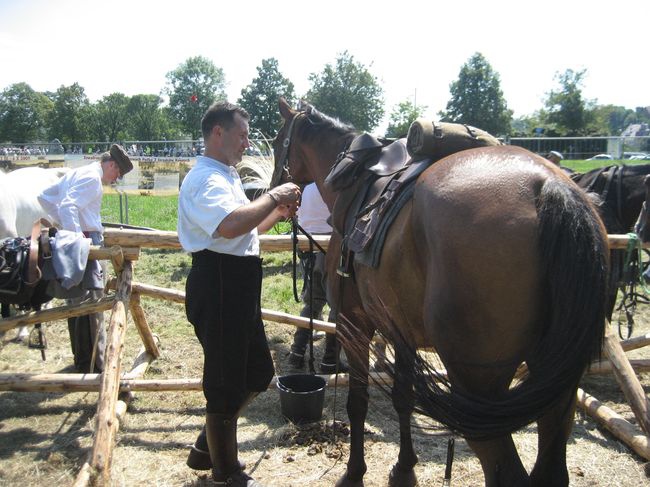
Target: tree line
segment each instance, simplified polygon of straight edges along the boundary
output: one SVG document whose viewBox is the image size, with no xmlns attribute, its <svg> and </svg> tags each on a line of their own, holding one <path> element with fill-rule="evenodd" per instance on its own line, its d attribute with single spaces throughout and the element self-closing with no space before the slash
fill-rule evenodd
<svg viewBox="0 0 650 487">
<path fill-rule="evenodd" d="M 139 94 L 132 96 L 114 92 L 94 103 L 90 102 L 83 87 L 77 83 L 60 87 L 54 92 L 37 92 L 24 82 L 11 85 L 0 92 L 0 142 L 19 144 L 57 139 L 64 143 L 86 141 L 153 140 L 175 140 L 200 137 L 200 117 L 213 102 L 226 99 L 224 70 L 202 55 L 188 59 L 166 75 L 166 84 L 158 94 Z M 500 85 L 500 77 L 482 54 L 476 52 L 461 67 L 457 79 L 450 84 L 450 100 L 438 116 L 441 121 L 462 123 L 478 127 L 498 136 L 597 136 L 618 135 L 631 123 L 650 123 L 650 107 L 625 108 L 621 106 L 605 105 L 584 98 L 582 91 L 586 70 L 568 70 L 555 76 L 556 86 L 550 89 L 540 109 L 532 114 L 514 119 Z M 348 51 L 338 54 L 334 63 L 327 63 L 321 72 L 309 74 L 310 88 L 300 96 L 325 113 L 336 117 L 362 131 L 372 132 L 384 117 L 384 89 L 370 68 L 359 62 Z M 237 102 L 251 114 L 250 128 L 266 137 L 272 137 L 281 124 L 276 102 L 281 95 L 292 103 L 297 100 L 294 84 L 282 74 L 275 58 L 263 59 L 252 82 L 242 89 Z M 405 135 L 411 122 L 426 112 L 426 105 L 416 105 L 410 100 L 404 100 L 391 110 L 385 137 L 397 137 Z"/>
</svg>

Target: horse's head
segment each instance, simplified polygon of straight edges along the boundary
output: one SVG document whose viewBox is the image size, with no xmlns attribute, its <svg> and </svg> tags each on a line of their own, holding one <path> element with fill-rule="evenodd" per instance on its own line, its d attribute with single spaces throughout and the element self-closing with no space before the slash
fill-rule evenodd
<svg viewBox="0 0 650 487">
<path fill-rule="evenodd" d="M 298 109 L 293 110 L 282 97 L 279 104 L 280 112 L 284 122 L 273 143 L 275 162 L 275 168 L 271 183 L 272 187 L 290 180 L 300 185 L 324 179 L 336 160 L 337 156 L 355 135 L 355 131 L 352 127 L 319 112 L 311 105 L 301 100 Z"/>
<path fill-rule="evenodd" d="M 301 153 L 300 145 L 296 140 L 297 126 L 300 122 L 300 118 L 311 112 L 312 107 L 302 102 L 298 110 L 292 109 L 284 98 L 280 98 L 279 105 L 281 115 L 284 121 L 283 125 L 277 134 L 273 142 L 274 157 L 275 163 L 274 171 L 271 180 L 271 187 L 290 181 L 300 184 L 306 184 L 313 181 L 310 175 L 305 173 L 305 168 L 304 159 Z"/>
</svg>

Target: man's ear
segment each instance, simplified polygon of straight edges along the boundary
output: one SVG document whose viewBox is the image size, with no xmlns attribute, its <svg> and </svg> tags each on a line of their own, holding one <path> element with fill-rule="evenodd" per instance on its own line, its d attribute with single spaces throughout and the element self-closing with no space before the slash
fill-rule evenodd
<svg viewBox="0 0 650 487">
<path fill-rule="evenodd" d="M 223 133 L 223 127 L 220 125 L 218 124 L 214 126 L 211 132 L 212 136 L 215 136 L 220 137 Z"/>
</svg>

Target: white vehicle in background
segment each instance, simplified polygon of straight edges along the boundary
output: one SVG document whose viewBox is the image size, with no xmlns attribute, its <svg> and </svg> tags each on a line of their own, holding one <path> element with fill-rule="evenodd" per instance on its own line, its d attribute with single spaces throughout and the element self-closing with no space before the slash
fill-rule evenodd
<svg viewBox="0 0 650 487">
<path fill-rule="evenodd" d="M 650 160 L 650 154 L 646 154 L 640 153 L 641 154 L 637 154 L 630 157 L 629 160 Z"/>
<path fill-rule="evenodd" d="M 598 154 L 586 160 L 612 160 L 613 158 L 611 155 L 607 154 Z"/>
<path fill-rule="evenodd" d="M 647 158 L 648 154 L 641 152 L 623 152 L 623 159 L 627 159 L 636 160 Z"/>
</svg>

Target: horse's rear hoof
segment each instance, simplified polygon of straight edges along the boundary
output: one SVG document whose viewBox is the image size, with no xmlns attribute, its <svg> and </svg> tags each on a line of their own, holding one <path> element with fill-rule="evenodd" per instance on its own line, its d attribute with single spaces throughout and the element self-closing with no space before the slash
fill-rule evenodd
<svg viewBox="0 0 650 487">
<path fill-rule="evenodd" d="M 355 480 L 350 479 L 348 476 L 347 472 L 336 482 L 335 487 L 362 487 L 364 486 L 363 479 Z"/>
<path fill-rule="evenodd" d="M 416 476 L 413 468 L 407 469 L 403 468 L 399 463 L 396 463 L 391 470 L 388 483 L 389 487 L 413 487 L 418 485 Z"/>
</svg>

